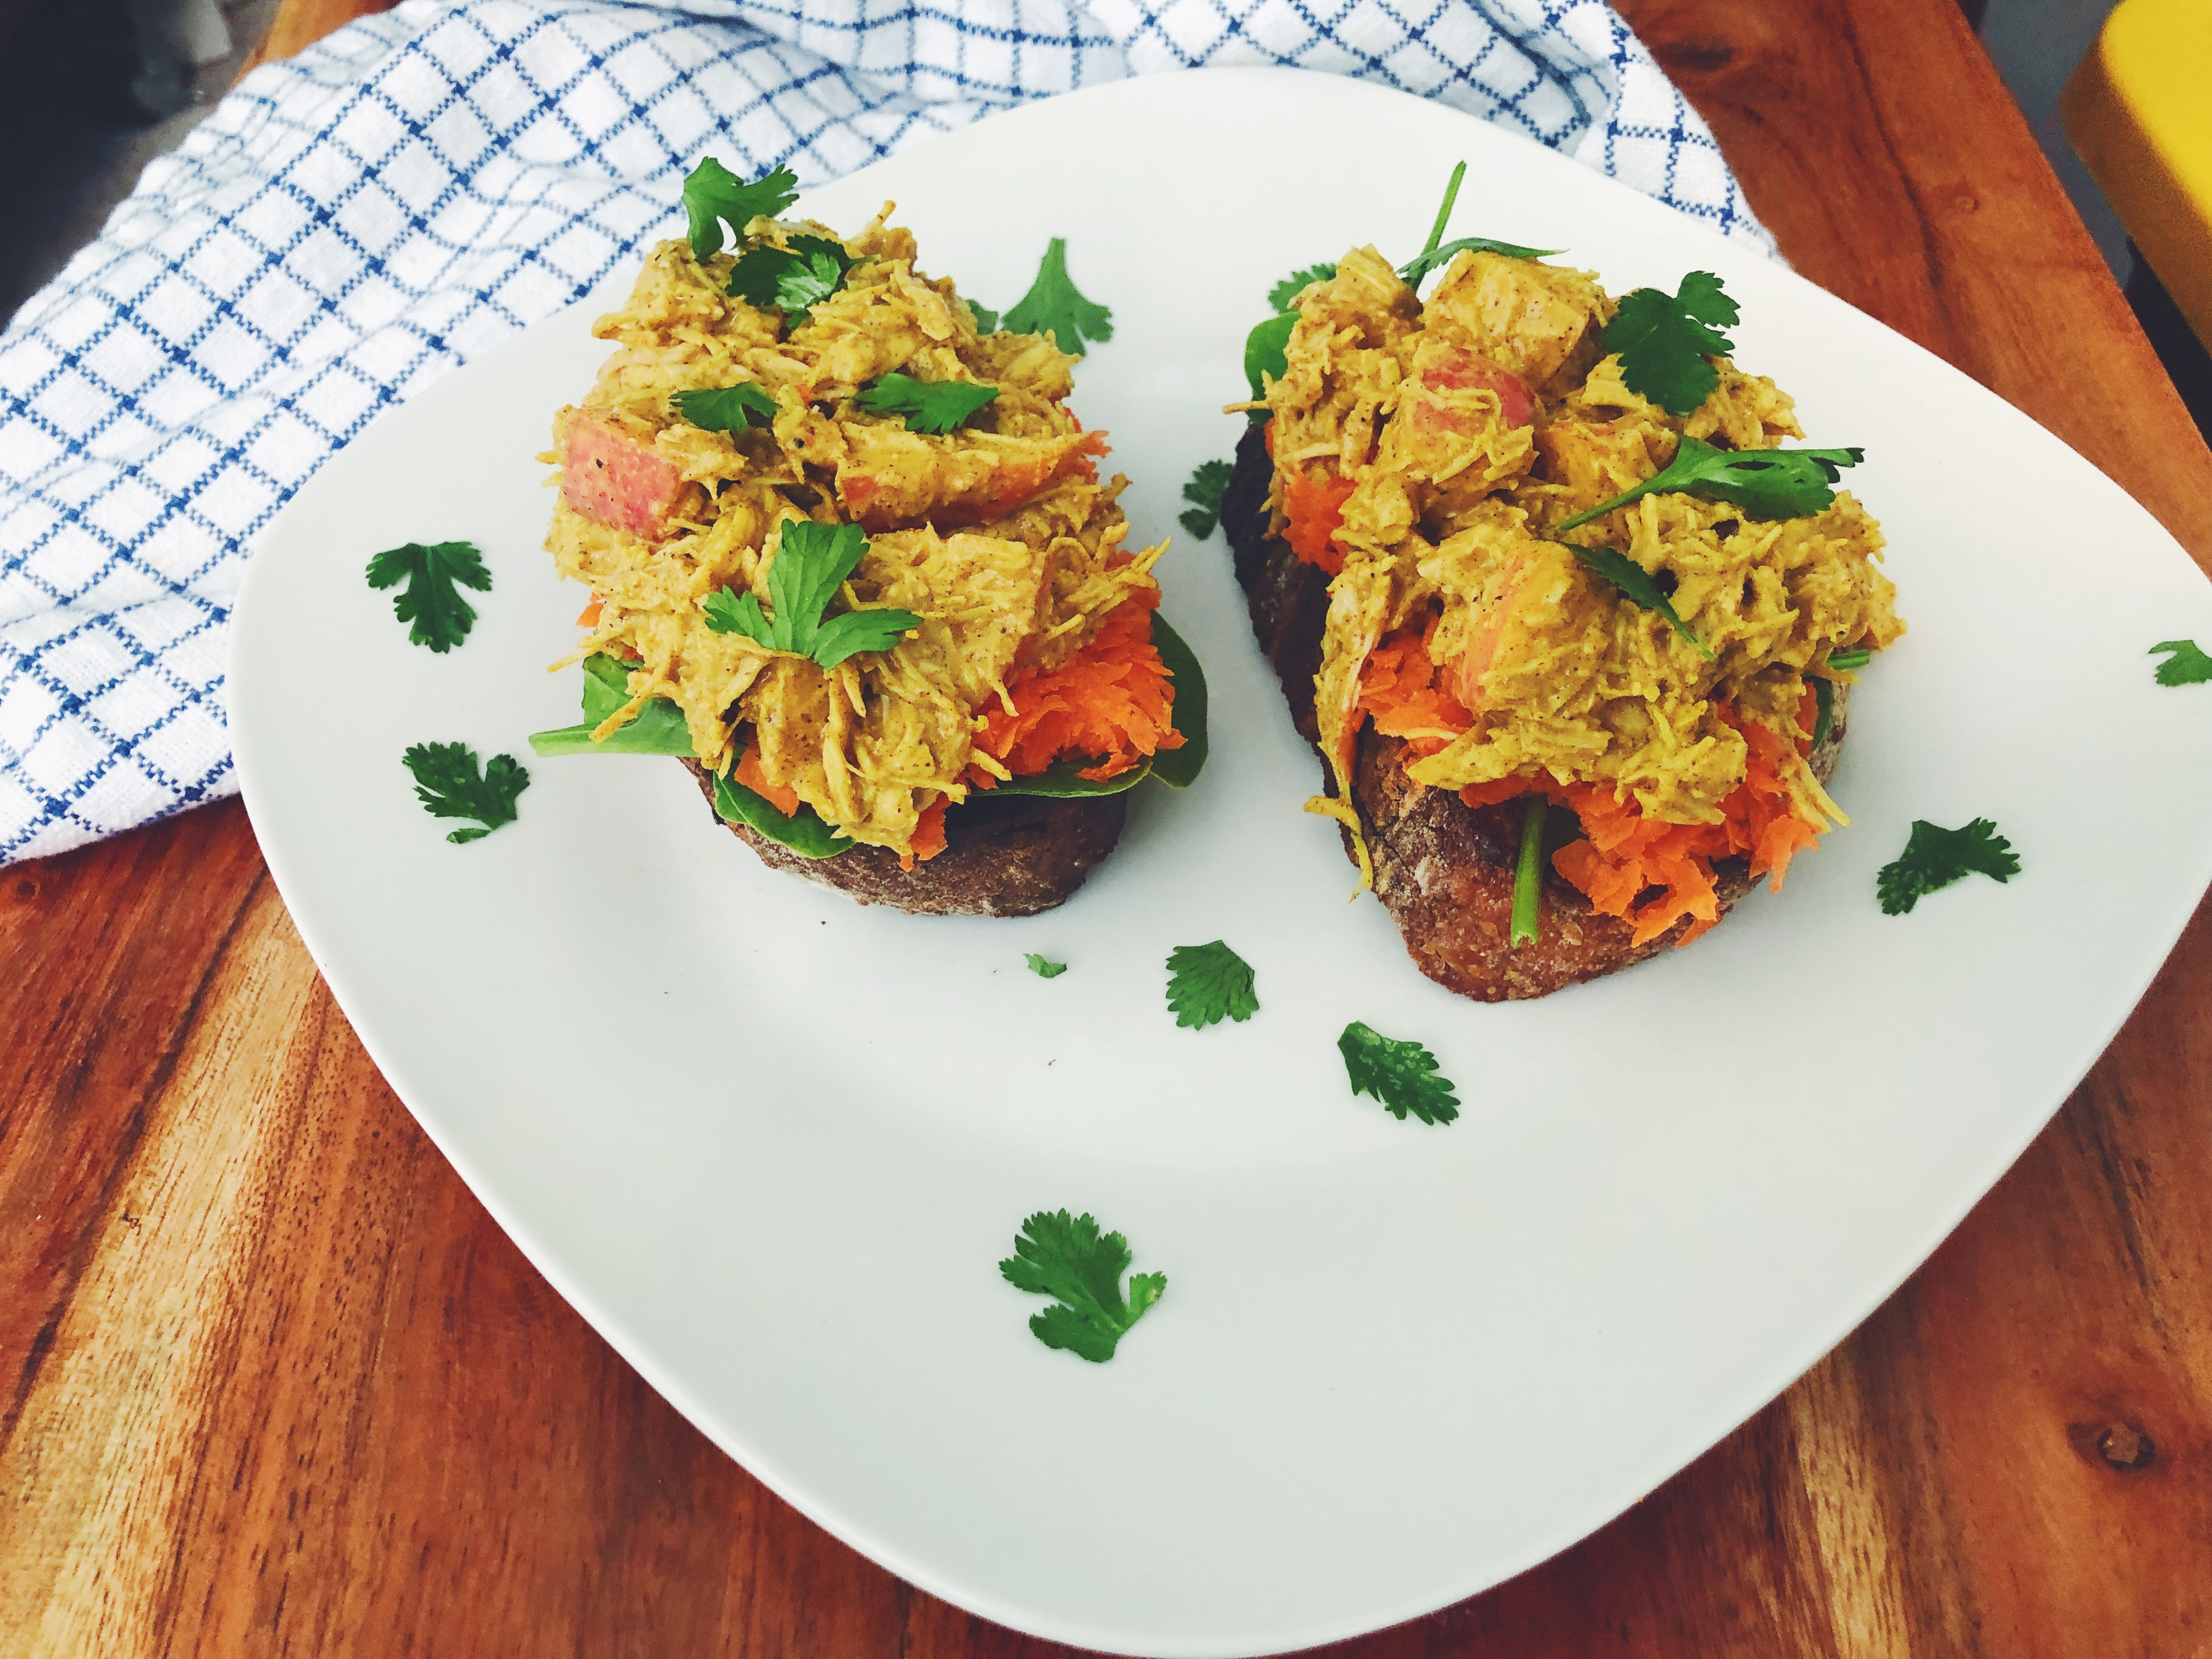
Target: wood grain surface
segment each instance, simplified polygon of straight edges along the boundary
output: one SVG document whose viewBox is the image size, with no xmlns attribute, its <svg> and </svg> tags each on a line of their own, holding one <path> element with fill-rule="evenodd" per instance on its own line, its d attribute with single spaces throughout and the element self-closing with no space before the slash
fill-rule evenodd
<svg viewBox="0 0 2212 1659">
<path fill-rule="evenodd" d="M 1065 1650 L 989 1626 L 903 1585 L 800 1519 L 714 1449 L 637 1379 L 522 1261 L 384 1086 L 303 953 L 234 802 L 0 876 L 0 1035 L 8 1064 L 0 1119 L 0 1655 L 747 1656 L 749 1659 L 1037 1659 Z M 1347 1656 L 1927 1656 L 1930 1659 L 2212 1656 L 2212 906 L 2205 908 L 2113 1047 L 2021 1162 L 1918 1274 L 1783 1398 L 1605 1530 L 1518 1580 L 1429 1619 L 1330 1650 Z M 1798 269 L 1990 384 L 2109 471 L 2212 567 L 2212 463 L 1952 0 L 1632 0 L 1621 7 L 1714 126 L 1755 204 Z M 373 3 L 289 4 L 285 50 Z"/>
</svg>

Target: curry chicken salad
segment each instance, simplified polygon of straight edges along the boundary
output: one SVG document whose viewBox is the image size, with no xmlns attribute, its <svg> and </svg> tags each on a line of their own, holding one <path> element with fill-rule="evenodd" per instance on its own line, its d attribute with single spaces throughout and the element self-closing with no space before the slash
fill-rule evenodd
<svg viewBox="0 0 2212 1659">
<path fill-rule="evenodd" d="M 1480 239 L 1433 250 L 1400 271 L 1370 246 L 1279 289 L 1281 317 L 1254 333 L 1255 418 L 1267 546 L 1328 584 L 1311 685 L 1312 731 L 1331 777 L 1331 793 L 1311 806 L 1342 821 L 1367 882 L 1394 818 L 1426 792 L 1448 792 L 1470 810 L 1514 803 L 1523 826 L 1511 945 L 1535 944 L 1534 872 L 1539 858 L 1583 900 L 1553 919 L 1576 936 L 1626 924 L 1617 957 L 1695 938 L 1720 919 L 1733 873 L 1781 882 L 1791 859 L 1844 819 L 1820 777 L 1854 670 L 1902 634 L 1875 519 L 1834 482 L 1860 452 L 1780 449 L 1802 434 L 1789 395 L 1724 356 L 1736 311 L 1715 277 L 1693 272 L 1676 295 L 1646 289 L 1616 304 L 1592 275 Z M 1540 994 L 1553 983 L 1520 985 L 1503 960 L 1458 971 L 1473 995 Z M 1359 778 L 1362 749 L 1384 743 L 1401 779 L 1384 786 Z M 1239 550 L 1263 643 L 1283 621 Z M 1437 872 L 1392 872 L 1416 909 Z M 1432 835 L 1395 847 L 1401 866 L 1439 853 Z M 1622 964 L 1601 950 L 1559 982 Z M 1393 905 L 1421 958 L 1406 905 Z M 1417 288 L 1442 266 L 1425 301 Z"/>
<path fill-rule="evenodd" d="M 912 873 L 948 847 L 947 811 L 1000 791 L 1065 799 L 1101 799 L 1152 769 L 1184 746 L 1153 567 L 1164 545 L 1133 550 L 1118 499 L 1127 480 L 1097 477 L 1106 444 L 1066 407 L 1074 356 L 1049 332 L 1008 332 L 918 264 L 915 238 L 881 216 L 854 237 L 770 216 L 793 198 L 780 174 L 720 204 L 738 244 L 726 252 L 710 198 L 704 239 L 691 190 L 695 235 L 653 247 L 626 306 L 595 325 L 616 347 L 587 396 L 554 422 L 559 494 L 547 543 L 562 574 L 586 585 L 588 747 L 683 752 L 712 786 L 723 817 L 811 860 L 860 847 Z M 672 739 L 623 742 L 634 724 Z"/>
</svg>

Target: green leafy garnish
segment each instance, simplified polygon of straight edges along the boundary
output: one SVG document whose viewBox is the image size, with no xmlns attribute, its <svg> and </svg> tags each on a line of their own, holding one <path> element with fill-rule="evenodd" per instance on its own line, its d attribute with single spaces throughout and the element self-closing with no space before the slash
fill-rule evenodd
<svg viewBox="0 0 2212 1659">
<path fill-rule="evenodd" d="M 376 554 L 367 564 L 367 581 L 373 589 L 386 590 L 404 580 L 408 586 L 392 601 L 396 618 L 410 624 L 410 641 L 441 654 L 460 644 L 469 634 L 477 613 L 456 590 L 456 583 L 479 592 L 489 592 L 493 581 L 478 550 L 469 542 L 448 542 L 432 544 L 410 544 Z"/>
<path fill-rule="evenodd" d="M 812 860 L 836 856 L 854 845 L 853 840 L 831 829 L 812 808 L 802 803 L 795 814 L 786 814 L 756 792 L 726 774 L 715 777 L 714 803 L 718 814 L 726 822 L 743 824 L 801 856 Z"/>
<path fill-rule="evenodd" d="M 2174 686 L 2212 681 L 2212 659 L 2191 640 L 2166 641 L 2151 647 L 2151 654 L 2171 653 L 2168 659 L 2154 670 L 2155 682 L 2163 686 Z"/>
<path fill-rule="evenodd" d="M 1535 248 L 1483 237 L 1461 238 L 1426 251 L 1401 269 L 1400 275 L 1409 285 L 1417 288 L 1430 272 L 1446 264 L 1461 252 L 1488 252 L 1515 258 L 1539 259 L 1553 256 L 1564 250 Z"/>
<path fill-rule="evenodd" d="M 1218 521 L 1219 510 L 1232 470 L 1230 462 L 1216 459 L 1200 463 L 1182 490 L 1182 498 L 1194 505 L 1179 515 L 1179 522 L 1194 538 L 1204 539 L 1212 535 Z"/>
<path fill-rule="evenodd" d="M 1429 1125 L 1449 1124 L 1460 1115 L 1453 1083 L 1438 1074 L 1438 1061 L 1420 1042 L 1386 1038 L 1362 1022 L 1355 1021 L 1346 1025 L 1338 1042 L 1354 1095 L 1367 1094 L 1381 1102 L 1401 1121 L 1410 1114 Z"/>
<path fill-rule="evenodd" d="M 991 334 L 1000 331 L 999 314 L 969 299 L 967 302 L 975 319 L 976 329 L 979 337 Z"/>
<path fill-rule="evenodd" d="M 1872 659 L 1874 653 L 1870 648 L 1856 647 L 1845 651 L 1832 653 L 1826 664 L 1829 669 L 1844 672 L 1852 672 L 1866 665 Z"/>
<path fill-rule="evenodd" d="M 1100 763 L 1097 759 L 1071 757 L 1057 761 L 1042 771 L 998 781 L 991 793 L 1065 799 L 1085 798 L 1124 793 L 1152 775 L 1152 763 L 1140 764 L 1103 780 L 1085 779 L 1080 773 Z"/>
<path fill-rule="evenodd" d="M 1049 980 L 1066 972 L 1066 964 L 1048 960 L 1041 955 L 1033 952 L 1025 954 L 1025 961 L 1029 969 L 1041 978 Z"/>
<path fill-rule="evenodd" d="M 1612 548 L 1590 548 L 1564 543 L 1588 568 L 1640 607 L 1657 612 L 1667 620 L 1674 630 L 1709 660 L 1716 659 L 1715 653 L 1696 636 L 1672 606 L 1670 599 L 1658 589 L 1651 575 L 1625 554 Z"/>
<path fill-rule="evenodd" d="M 856 526 L 829 526 L 796 519 L 784 520 L 768 580 L 774 619 L 764 617 L 759 600 L 749 591 L 738 595 L 721 588 L 708 596 L 703 607 L 708 625 L 716 632 L 741 634 L 769 650 L 805 656 L 824 669 L 833 667 L 860 652 L 889 650 L 901 635 L 921 625 L 922 618 L 907 611 L 890 608 L 850 611 L 824 623 L 822 612 L 867 550 L 867 535 Z"/>
<path fill-rule="evenodd" d="M 689 238 L 696 258 L 703 261 L 723 249 L 725 223 L 733 236 L 742 237 L 746 225 L 755 217 L 778 216 L 798 198 L 796 175 L 781 166 L 750 185 L 744 184 L 712 157 L 703 159 L 685 179 L 682 196 L 689 222 Z"/>
<path fill-rule="evenodd" d="M 830 298 L 839 289 L 854 262 L 842 244 L 822 237 L 793 236 L 786 247 L 760 246 L 743 255 L 732 268 L 726 292 L 760 307 L 781 309 L 794 329 L 805 321 L 812 308 Z"/>
<path fill-rule="evenodd" d="M 1266 376 L 1281 380 L 1287 373 L 1286 346 L 1299 319 L 1296 313 L 1278 315 L 1254 327 L 1248 335 L 1244 354 L 1244 366 L 1253 401 L 1263 400 L 1267 398 Z M 1270 416 L 1266 410 L 1249 410 L 1253 424 L 1263 424 Z"/>
<path fill-rule="evenodd" d="M 953 431 L 1000 395 L 996 386 L 957 380 L 927 382 L 896 372 L 884 376 L 860 392 L 854 401 L 858 407 L 871 413 L 899 416 L 909 431 L 942 436 Z"/>
<path fill-rule="evenodd" d="M 1121 793 L 1152 775 L 1178 789 L 1194 782 L 1207 757 L 1207 691 L 1204 673 L 1193 653 L 1158 611 L 1152 612 L 1152 642 L 1172 678 L 1175 694 L 1171 712 L 1174 728 L 1186 738 L 1181 746 L 1159 751 L 1146 763 L 1103 780 L 1085 779 L 1081 771 L 1099 764 L 1096 759 L 1064 758 L 1042 772 L 999 781 L 996 793 L 1062 798 L 1077 798 Z"/>
<path fill-rule="evenodd" d="M 1812 747 L 1816 751 L 1825 744 L 1833 726 L 1834 706 L 1836 683 L 1823 678 L 1816 678 L 1812 681 L 1816 698 L 1816 719 L 1812 738 Z"/>
<path fill-rule="evenodd" d="M 1275 284 L 1269 292 L 1268 299 L 1271 310 L 1279 314 L 1292 311 L 1298 295 L 1313 283 L 1333 279 L 1338 273 L 1338 265 L 1333 262 L 1323 262 L 1292 273 Z"/>
<path fill-rule="evenodd" d="M 687 722 L 681 708 L 671 700 L 657 696 L 647 698 L 636 714 L 602 741 L 592 741 L 592 733 L 608 718 L 628 705 L 632 699 L 626 685 L 632 665 L 607 653 L 595 653 L 584 661 L 583 720 L 577 725 L 533 733 L 528 742 L 541 758 L 588 753 L 617 753 L 690 756 L 694 752 Z"/>
<path fill-rule="evenodd" d="M 690 424 L 703 429 L 730 432 L 770 424 L 778 412 L 775 398 L 757 384 L 740 384 L 721 388 L 681 391 L 672 394 L 670 402 L 678 416 Z"/>
<path fill-rule="evenodd" d="M 453 831 L 445 838 L 456 845 L 477 841 L 517 817 L 516 799 L 529 782 L 529 774 L 510 755 L 497 755 L 480 768 L 477 754 L 460 742 L 415 744 L 404 752 L 403 763 L 415 778 L 416 793 L 425 809 L 434 817 L 476 819 L 478 826 Z"/>
<path fill-rule="evenodd" d="M 1705 500 L 1728 502 L 1762 519 L 1790 519 L 1821 512 L 1832 503 L 1841 469 L 1860 464 L 1865 452 L 1859 447 L 1825 449 L 1725 451 L 1684 434 L 1672 463 L 1650 479 L 1560 524 L 1558 534 L 1577 528 L 1649 495 L 1686 492 Z"/>
<path fill-rule="evenodd" d="M 1052 238 L 1030 292 L 1000 319 L 1000 326 L 1009 332 L 1052 335 L 1060 350 L 1079 356 L 1085 355 L 1090 343 L 1112 338 L 1111 310 L 1088 300 L 1075 288 L 1066 270 L 1065 239 Z"/>
<path fill-rule="evenodd" d="M 1033 1316 L 1028 1323 L 1032 1333 L 1048 1347 L 1071 1352 L 1088 1361 L 1102 1364 L 1114 1357 L 1119 1341 L 1162 1296 L 1167 1284 L 1165 1273 L 1134 1274 L 1129 1279 L 1125 1300 L 1121 1279 L 1133 1261 L 1128 1244 L 1119 1232 L 1101 1235 L 1097 1222 L 1088 1213 L 1074 1218 L 1065 1210 L 1033 1214 L 1024 1222 L 1014 1244 L 1015 1255 L 999 1263 L 1003 1278 L 1020 1291 L 1053 1297 L 1056 1304 Z"/>
<path fill-rule="evenodd" d="M 1152 616 L 1151 639 L 1170 677 L 1175 695 L 1170 712 L 1173 728 L 1186 739 L 1180 747 L 1158 751 L 1152 760 L 1151 773 L 1171 787 L 1182 789 L 1195 781 L 1208 756 L 1208 691 L 1202 669 L 1188 646 L 1156 609 Z"/>
<path fill-rule="evenodd" d="M 2002 884 L 2019 872 L 2021 865 L 2008 840 L 1996 833 L 1993 821 L 1978 817 L 1959 830 L 1947 830 L 1923 820 L 1914 820 L 1904 854 L 1878 872 L 1877 895 L 1885 915 L 1910 913 L 1919 899 L 1978 871 Z"/>
<path fill-rule="evenodd" d="M 1539 938 L 1540 894 L 1545 835 L 1549 816 L 1549 799 L 1540 793 L 1531 793 L 1526 805 L 1513 894 L 1509 949 L 1536 942 Z"/>
<path fill-rule="evenodd" d="M 1623 380 L 1629 389 L 1680 417 L 1695 412 L 1718 386 L 1718 371 L 1705 358 L 1733 352 L 1733 342 L 1717 330 L 1738 322 L 1740 311 L 1715 274 L 1695 270 L 1684 276 L 1675 295 L 1649 288 L 1637 289 L 1622 297 L 1615 319 L 1604 328 L 1605 349 L 1620 356 Z"/>
<path fill-rule="evenodd" d="M 1200 945 L 1176 947 L 1165 960 L 1170 976 L 1167 992 L 1168 1007 L 1177 1014 L 1177 1026 L 1200 1030 L 1226 1018 L 1243 1023 L 1258 1011 L 1254 969 L 1221 939 Z"/>
</svg>

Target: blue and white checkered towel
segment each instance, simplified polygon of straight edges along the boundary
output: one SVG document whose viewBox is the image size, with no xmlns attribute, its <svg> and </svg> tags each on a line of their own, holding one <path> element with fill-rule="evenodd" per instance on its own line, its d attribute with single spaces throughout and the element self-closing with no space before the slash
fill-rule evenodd
<svg viewBox="0 0 2212 1659">
<path fill-rule="evenodd" d="M 1769 247 L 1705 127 L 1602 0 L 691 0 L 681 8 L 579 0 L 412 1 L 250 76 L 169 156 L 155 161 L 103 231 L 0 335 L 0 864 L 54 853 L 234 791 L 222 698 L 228 610 L 258 532 L 319 465 L 379 414 L 512 332 L 566 306 L 679 221 L 680 179 L 708 149 L 741 173 L 787 163 L 811 185 L 1015 102 L 1135 74 L 1207 65 L 1282 64 L 1352 75 L 1437 99 L 1562 149 L 1734 235 Z"/>
</svg>

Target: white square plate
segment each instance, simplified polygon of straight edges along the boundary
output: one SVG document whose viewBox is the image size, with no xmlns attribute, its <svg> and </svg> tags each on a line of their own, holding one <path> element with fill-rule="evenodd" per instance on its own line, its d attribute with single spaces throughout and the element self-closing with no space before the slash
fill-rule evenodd
<svg viewBox="0 0 2212 1659">
<path fill-rule="evenodd" d="M 1139 789 L 1121 849 L 1064 909 L 1029 921 L 933 920 L 866 908 L 763 869 L 664 758 L 533 759 L 525 735 L 576 719 L 575 590 L 542 554 L 549 419 L 596 371 L 590 302 L 526 331 L 378 422 L 306 488 L 267 535 L 240 597 L 230 684 L 240 772 L 257 833 L 306 942 L 391 1084 L 533 1262 L 678 1409 L 802 1511 L 914 1583 L 994 1620 L 1083 1646 L 1152 1655 L 1239 1655 L 1304 1647 L 1423 1613 L 1515 1574 L 1604 1522 L 1744 1419 L 1849 1330 L 1925 1255 L 2025 1146 L 2116 1030 L 2212 878 L 2212 689 L 2155 686 L 2152 642 L 2212 634 L 2212 586 L 2142 508 L 2057 441 L 1963 375 L 1832 296 L 1573 162 L 1445 108 L 1340 78 L 1256 70 L 1133 80 L 1020 108 L 808 195 L 800 210 L 848 230 L 894 196 L 929 269 L 1000 308 L 1020 296 L 1051 234 L 1117 330 L 1078 370 L 1077 410 L 1110 433 L 1139 544 L 1168 536 L 1167 606 L 1212 678 L 1213 759 L 1194 790 Z M 1219 538 L 1194 546 L 1173 523 L 1192 466 L 1234 446 L 1243 337 L 1279 276 L 1364 241 L 1410 256 L 1458 159 L 1472 165 L 1450 230 L 1561 248 L 1616 292 L 1715 270 L 1742 304 L 1739 361 L 1796 393 L 1810 442 L 1868 447 L 1850 484 L 1885 523 L 1909 635 L 1867 676 L 1833 793 L 1856 819 L 1696 947 L 1534 1005 L 1481 1007 L 1425 981 L 1304 800 L 1318 777 L 1256 653 Z M 1066 1206 L 1121 1230 L 1168 1294 L 1103 1367 L 1039 1346 L 996 1266 L 1029 1212 Z M 362 568 L 383 547 L 471 538 L 496 577 L 466 645 L 442 657 L 411 647 Z M 519 823 L 459 848 L 416 804 L 401 750 L 451 738 L 530 766 Z M 2024 864 L 2008 887 L 1977 877 L 1889 918 L 1873 886 L 1917 817 L 1950 825 L 1994 817 Z M 1333 1039 L 1352 1018 L 1431 1046 L 1465 1102 L 1455 1125 L 1400 1122 L 1349 1091 Z M 1223 937 L 1256 966 L 1261 1012 L 1246 1025 L 1178 1030 L 1162 997 L 1168 950 Z M 1023 970 L 1031 950 L 1071 964 L 1049 983 Z"/>
</svg>

